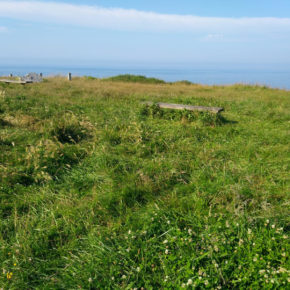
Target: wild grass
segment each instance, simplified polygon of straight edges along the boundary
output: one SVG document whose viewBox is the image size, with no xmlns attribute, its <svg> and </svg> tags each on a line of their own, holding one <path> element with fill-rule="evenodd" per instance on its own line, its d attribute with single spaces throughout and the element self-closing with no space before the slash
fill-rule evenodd
<svg viewBox="0 0 290 290">
<path fill-rule="evenodd" d="M 174 289 L 178 288 L 217 289 L 249 288 L 254 289 L 287 288 L 289 277 L 289 124 L 290 92 L 258 86 L 205 86 L 180 82 L 173 84 L 76 78 L 71 82 L 60 77 L 47 79 L 44 83 L 23 86 L 0 84 L 0 286 L 4 289 L 142 289 Z M 142 101 L 165 102 L 224 107 L 225 111 L 220 116 L 182 111 L 160 110 L 157 106 L 145 107 Z"/>
</svg>

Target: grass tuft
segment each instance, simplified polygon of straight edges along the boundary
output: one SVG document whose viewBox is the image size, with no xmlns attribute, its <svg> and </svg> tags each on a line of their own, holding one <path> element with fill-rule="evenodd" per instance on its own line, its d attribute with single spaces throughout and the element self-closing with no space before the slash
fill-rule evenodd
<svg viewBox="0 0 290 290">
<path fill-rule="evenodd" d="M 94 131 L 93 133 L 93 128 L 92 124 L 89 123 L 91 122 L 83 121 L 79 121 L 77 117 L 73 114 L 69 113 L 65 113 L 61 118 L 56 121 L 51 132 L 51 135 L 56 138 L 59 142 L 63 143 L 67 143 L 74 144 L 78 143 L 85 139 L 89 139 L 92 138 Z"/>
</svg>

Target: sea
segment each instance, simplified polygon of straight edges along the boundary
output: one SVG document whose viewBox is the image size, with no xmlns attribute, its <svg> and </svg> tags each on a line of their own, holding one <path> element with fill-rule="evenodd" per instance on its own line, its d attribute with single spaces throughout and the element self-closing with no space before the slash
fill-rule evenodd
<svg viewBox="0 0 290 290">
<path fill-rule="evenodd" d="M 234 68 L 229 68 L 191 67 L 182 67 L 178 68 L 162 67 L 130 67 L 108 67 L 97 66 L 93 67 L 47 66 L 0 66 L 0 76 L 5 76 L 12 74 L 15 76 L 23 76 L 31 72 L 40 73 L 47 77 L 60 75 L 65 76 L 70 72 L 74 76 L 90 76 L 100 78 L 104 78 L 124 74 L 131 74 L 157 78 L 170 82 L 186 80 L 194 83 L 212 85 L 220 85 L 243 84 L 267 86 L 272 88 L 276 88 L 290 90 L 290 68 L 271 69 L 267 68 L 262 69 Z"/>
</svg>

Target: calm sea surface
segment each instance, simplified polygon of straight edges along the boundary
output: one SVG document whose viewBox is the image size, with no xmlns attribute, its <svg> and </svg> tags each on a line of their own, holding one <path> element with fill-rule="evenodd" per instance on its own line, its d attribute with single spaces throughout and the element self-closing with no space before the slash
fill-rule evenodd
<svg viewBox="0 0 290 290">
<path fill-rule="evenodd" d="M 172 82 L 183 80 L 187 80 L 195 83 L 206 84 L 226 85 L 235 83 L 254 84 L 264 85 L 276 88 L 286 89 L 290 90 L 290 70 L 284 69 L 269 70 L 255 69 L 251 70 L 247 69 L 234 69 L 186 68 L 173 69 L 167 68 L 158 69 L 144 68 L 107 68 L 98 67 L 92 68 L 84 67 L 80 68 L 74 67 L 38 67 L 26 66 L 24 67 L 0 66 L 0 76 L 4 76 L 10 74 L 22 76 L 30 72 L 34 72 L 38 73 L 42 72 L 44 76 L 65 75 L 69 72 L 76 76 L 92 76 L 100 78 L 118 75 L 121 74 L 130 74 L 143 75 L 149 77 L 153 77 Z"/>
</svg>

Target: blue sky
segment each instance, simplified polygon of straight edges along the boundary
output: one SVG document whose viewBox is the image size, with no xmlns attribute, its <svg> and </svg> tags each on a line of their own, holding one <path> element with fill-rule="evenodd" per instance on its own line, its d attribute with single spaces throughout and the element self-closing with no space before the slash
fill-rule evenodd
<svg viewBox="0 0 290 290">
<path fill-rule="evenodd" d="M 106 65 L 121 65 L 133 66 L 151 65 L 181 66 L 185 65 L 254 66 L 285 67 L 290 65 L 290 0 L 143 0 L 96 0 L 70 1 L 66 0 L 58 1 L 0 1 L 0 65 L 10 65 L 23 64 L 87 66 Z"/>
</svg>

